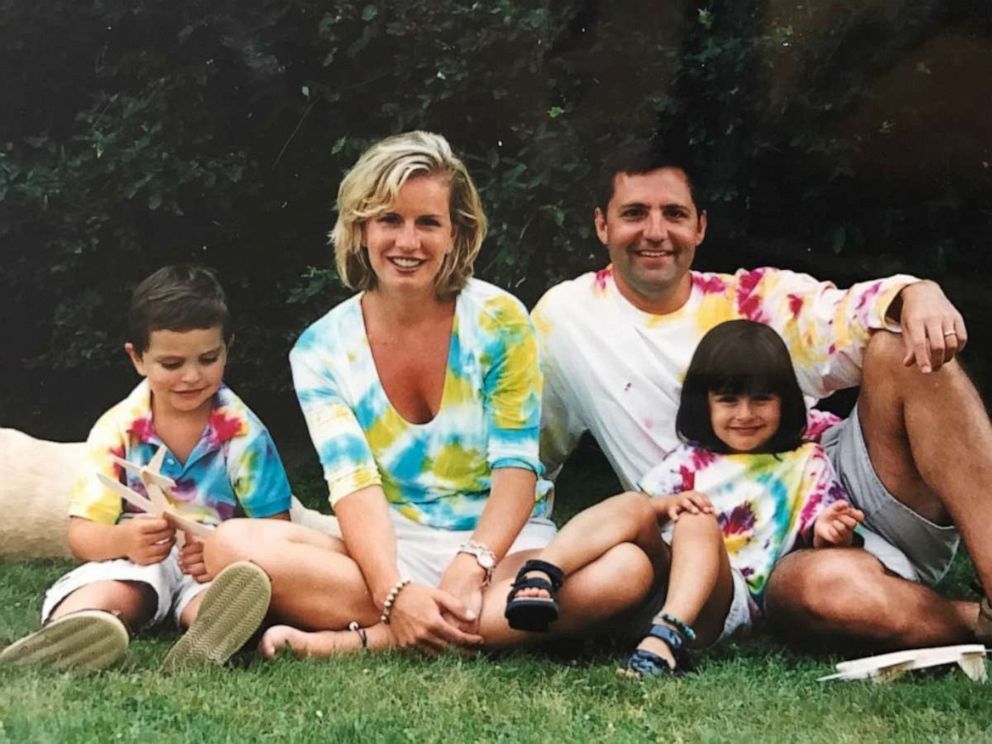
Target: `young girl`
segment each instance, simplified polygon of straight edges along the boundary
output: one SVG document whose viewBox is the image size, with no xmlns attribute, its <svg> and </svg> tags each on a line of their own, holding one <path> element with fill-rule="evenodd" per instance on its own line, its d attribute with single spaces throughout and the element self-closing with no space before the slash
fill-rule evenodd
<svg viewBox="0 0 992 744">
<path fill-rule="evenodd" d="M 808 415 L 786 346 L 771 328 L 749 320 L 732 320 L 717 326 L 703 337 L 691 361 L 682 391 L 676 427 L 684 442 L 638 482 L 640 491 L 615 496 L 577 515 L 539 555 L 521 568 L 509 596 L 505 615 L 513 629 L 543 631 L 559 616 L 555 594 L 566 574 L 576 571 L 620 543 L 635 542 L 652 559 L 663 605 L 622 673 L 636 676 L 684 672 L 688 664 L 687 645 L 705 646 L 734 633 L 747 630 L 761 615 L 763 589 L 775 561 L 798 545 L 817 547 L 849 546 L 863 514 L 843 501 L 844 493 L 820 444 L 802 441 Z"/>
</svg>

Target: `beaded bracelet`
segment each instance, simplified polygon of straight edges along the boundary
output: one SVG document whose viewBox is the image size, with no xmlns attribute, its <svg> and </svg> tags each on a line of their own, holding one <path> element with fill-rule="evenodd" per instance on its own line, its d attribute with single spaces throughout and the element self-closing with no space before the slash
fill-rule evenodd
<svg viewBox="0 0 992 744">
<path fill-rule="evenodd" d="M 387 595 L 383 607 L 380 617 L 380 622 L 389 625 L 392 607 L 397 597 L 402 589 L 412 581 L 408 578 L 399 580 L 392 588 Z"/>
<path fill-rule="evenodd" d="M 656 618 L 672 626 L 689 641 L 693 641 L 696 636 L 693 628 L 680 619 L 665 612 L 660 612 Z"/>
</svg>

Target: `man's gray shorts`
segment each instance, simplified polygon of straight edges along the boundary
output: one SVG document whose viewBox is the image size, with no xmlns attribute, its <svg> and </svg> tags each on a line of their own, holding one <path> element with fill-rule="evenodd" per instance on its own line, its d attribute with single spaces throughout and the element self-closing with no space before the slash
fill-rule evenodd
<svg viewBox="0 0 992 744">
<path fill-rule="evenodd" d="M 839 479 L 846 489 L 852 503 L 865 512 L 865 521 L 861 531 L 865 541 L 865 549 L 873 554 L 892 572 L 907 579 L 930 585 L 937 583 L 947 571 L 959 545 L 959 536 L 956 527 L 934 524 L 903 504 L 885 488 L 872 467 L 855 406 L 849 418 L 824 433 L 821 442 L 828 454 Z"/>
</svg>

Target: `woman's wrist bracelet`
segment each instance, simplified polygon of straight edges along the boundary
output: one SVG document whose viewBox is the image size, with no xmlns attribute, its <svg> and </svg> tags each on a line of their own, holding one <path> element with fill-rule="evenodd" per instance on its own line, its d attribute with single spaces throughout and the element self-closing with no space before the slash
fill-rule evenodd
<svg viewBox="0 0 992 744">
<path fill-rule="evenodd" d="M 380 617 L 380 622 L 388 625 L 390 621 L 390 617 L 393 605 L 401 590 L 411 582 L 409 578 L 399 580 L 391 589 L 387 595 L 384 603 Z"/>
</svg>

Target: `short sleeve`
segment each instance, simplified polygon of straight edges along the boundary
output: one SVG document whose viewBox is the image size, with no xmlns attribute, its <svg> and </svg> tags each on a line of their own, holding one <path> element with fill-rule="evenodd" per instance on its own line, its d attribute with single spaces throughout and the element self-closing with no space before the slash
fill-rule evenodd
<svg viewBox="0 0 992 744">
<path fill-rule="evenodd" d="M 123 511 L 120 497 L 105 487 L 98 478 L 98 473 L 120 482 L 122 474 L 121 468 L 112 462 L 111 455 L 125 458 L 126 444 L 124 436 L 115 425 L 116 419 L 111 409 L 98 420 L 87 437 L 84 462 L 69 499 L 69 515 L 104 524 L 115 524 Z"/>
<path fill-rule="evenodd" d="M 563 391 L 567 389 L 560 380 L 561 371 L 551 336 L 553 324 L 549 316 L 549 305 L 552 301 L 547 294 L 534 310 L 532 316 L 538 339 L 539 355 L 543 378 L 540 430 L 540 455 L 542 463 L 549 478 L 555 478 L 563 465 L 578 443 L 585 429 L 573 406 L 569 405 L 567 398 Z"/>
<path fill-rule="evenodd" d="M 331 506 L 343 497 L 367 487 L 382 484 L 381 477 L 366 437 L 352 409 L 343 398 L 327 350 L 318 348 L 317 340 L 305 333 L 289 356 L 295 390 L 328 485 Z"/>
<path fill-rule="evenodd" d="M 232 488 L 246 514 L 251 517 L 262 518 L 289 511 L 291 507 L 291 488 L 281 459 L 268 431 L 262 428 L 242 447 L 232 446 L 228 460 L 228 473 Z"/>
<path fill-rule="evenodd" d="M 488 433 L 488 462 L 491 469 L 513 467 L 531 470 L 540 476 L 543 471 L 539 458 L 540 404 L 542 377 L 538 360 L 536 335 L 525 308 L 509 295 L 502 294 L 486 303 L 482 327 L 484 350 L 483 396 Z"/>
<path fill-rule="evenodd" d="M 700 464 L 705 464 L 699 457 L 694 454 L 698 451 L 684 445 L 678 447 L 667 455 L 661 462 L 642 477 L 637 484 L 638 489 L 653 498 L 658 498 L 695 489 L 695 474 Z"/>
</svg>

